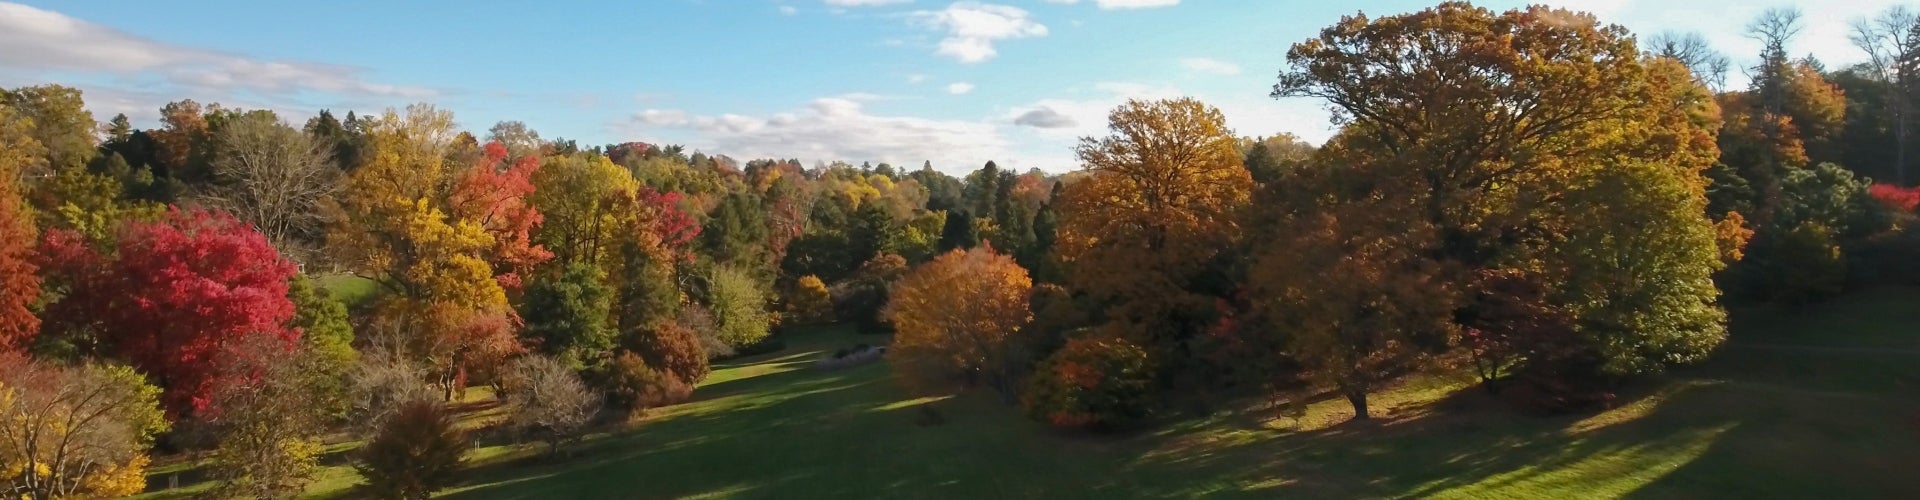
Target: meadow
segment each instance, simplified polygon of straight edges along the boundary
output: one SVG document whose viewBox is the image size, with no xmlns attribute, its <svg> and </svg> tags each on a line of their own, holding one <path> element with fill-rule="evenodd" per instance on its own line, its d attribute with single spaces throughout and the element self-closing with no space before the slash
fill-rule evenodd
<svg viewBox="0 0 1920 500">
<path fill-rule="evenodd" d="M 690 402 L 655 410 L 626 427 L 594 435 L 558 458 L 545 455 L 538 446 L 482 435 L 460 485 L 442 494 L 454 498 L 788 498 L 853 497 L 1022 498 L 1211 497 L 1662 498 L 1920 498 L 1920 483 L 1907 475 L 1920 458 L 1920 372 L 1920 333 L 1903 326 L 1920 323 L 1920 289 L 1880 289 L 1805 309 L 1736 308 L 1731 339 L 1709 362 L 1643 381 L 1610 411 L 1543 418 L 1522 413 L 1480 391 L 1465 372 L 1411 376 L 1378 395 L 1376 423 L 1348 423 L 1351 409 L 1337 397 L 1313 402 L 1296 418 L 1251 402 L 1244 410 L 1185 420 L 1128 435 L 1108 436 L 1052 431 L 987 394 L 914 399 L 891 380 L 885 363 L 834 371 L 815 369 L 812 362 L 838 349 L 882 339 L 838 326 L 789 333 L 787 350 L 718 364 Z M 336 445 L 310 495 L 347 498 L 355 476 L 343 461 L 349 445 Z M 467 426 L 480 429 L 496 417 L 486 395 L 475 391 L 465 406 Z M 192 461 L 155 469 L 153 484 L 176 472 L 191 477 Z M 150 497 L 185 496 L 193 487 Z"/>
</svg>

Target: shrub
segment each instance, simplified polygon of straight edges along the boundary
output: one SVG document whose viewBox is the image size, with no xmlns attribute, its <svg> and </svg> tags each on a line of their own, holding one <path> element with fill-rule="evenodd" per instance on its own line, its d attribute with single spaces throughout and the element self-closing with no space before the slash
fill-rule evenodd
<svg viewBox="0 0 1920 500">
<path fill-rule="evenodd" d="M 438 402 L 430 400 L 415 400 L 402 405 L 380 427 L 377 433 L 363 448 L 354 467 L 362 477 L 361 492 L 366 498 L 427 499 L 435 492 L 451 485 L 470 445 L 463 432 L 457 428 L 452 413 Z"/>
<path fill-rule="evenodd" d="M 685 401 L 691 394 L 692 386 L 648 365 L 640 356 L 630 352 L 623 352 L 615 358 L 609 382 L 610 396 L 615 404 L 637 414 L 649 409 Z"/>
<path fill-rule="evenodd" d="M 840 319 L 853 321 L 865 333 L 884 333 L 892 331 L 890 319 L 882 312 L 894 284 L 908 272 L 904 258 L 891 254 L 883 254 L 868 261 L 849 277 L 833 285 L 831 292 L 835 313 Z"/>
<path fill-rule="evenodd" d="M 817 276 L 807 275 L 798 280 L 788 299 L 790 315 L 796 324 L 815 324 L 831 322 L 834 318 L 832 297 L 826 285 Z"/>
<path fill-rule="evenodd" d="M 646 365 L 659 370 L 686 385 L 696 384 L 707 376 L 710 370 L 707 354 L 700 340 L 692 330 L 678 322 L 667 322 L 641 334 L 630 341 L 629 351 L 639 356 Z"/>
<path fill-rule="evenodd" d="M 169 429 L 158 403 L 161 391 L 130 367 L 89 365 L 68 367 L 25 360 L 18 356 L 0 352 L 0 423 L 0 471 L 0 490 L 15 498 L 109 498 L 138 494 L 143 487 L 148 458 L 146 454 L 154 436 Z"/>
<path fill-rule="evenodd" d="M 549 453 L 556 452 L 561 444 L 572 439 L 587 425 L 598 410 L 600 397 L 589 389 L 569 367 L 556 359 L 540 356 L 525 356 L 514 361 L 508 372 L 503 396 L 506 401 L 508 424 L 523 434 L 537 436 L 549 444 Z"/>
<path fill-rule="evenodd" d="M 1022 403 L 1030 417 L 1061 427 L 1075 427 L 1099 430 L 1117 430 L 1136 424 L 1150 415 L 1152 372 L 1146 352 L 1138 346 L 1121 339 L 1104 336 L 1074 338 L 1046 361 L 1029 381 Z"/>
</svg>

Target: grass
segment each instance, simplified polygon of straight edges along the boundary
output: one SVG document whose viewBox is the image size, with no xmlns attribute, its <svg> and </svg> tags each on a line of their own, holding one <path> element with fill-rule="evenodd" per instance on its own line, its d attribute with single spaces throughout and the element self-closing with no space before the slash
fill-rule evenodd
<svg viewBox="0 0 1920 500">
<path fill-rule="evenodd" d="M 350 308 L 358 308 L 376 298 L 381 291 L 378 283 L 370 279 L 351 274 L 341 273 L 323 275 L 315 277 L 315 285 L 329 292 L 333 298 L 340 300 Z"/>
<path fill-rule="evenodd" d="M 1899 351 L 1920 346 L 1920 290 L 1887 288 L 1796 311 L 1736 310 L 1733 339 L 1712 361 L 1656 379 L 1618 408 L 1596 414 L 1543 418 L 1518 415 L 1472 387 L 1471 377 L 1450 373 L 1413 378 L 1375 395 L 1377 423 L 1351 424 L 1344 400 L 1315 401 L 1298 420 L 1252 410 L 1180 423 L 1124 437 L 1055 432 L 1021 418 L 1017 411 L 984 394 L 916 400 L 891 383 L 884 363 L 837 371 L 814 370 L 809 362 L 842 347 L 874 340 L 840 328 L 794 334 L 786 351 L 723 363 L 686 404 L 659 410 L 629 429 L 595 437 L 559 464 L 532 455 L 531 446 L 493 445 L 477 449 L 473 466 L 449 496 L 460 498 L 531 498 L 1046 497 L 1050 498 L 1179 497 L 1698 498 L 1920 498 L 1920 482 L 1909 477 L 1920 452 L 1920 354 Z M 311 492 L 338 496 L 353 474 L 333 466 Z M 942 425 L 925 425 L 920 406 L 931 404 L 946 418 Z"/>
</svg>

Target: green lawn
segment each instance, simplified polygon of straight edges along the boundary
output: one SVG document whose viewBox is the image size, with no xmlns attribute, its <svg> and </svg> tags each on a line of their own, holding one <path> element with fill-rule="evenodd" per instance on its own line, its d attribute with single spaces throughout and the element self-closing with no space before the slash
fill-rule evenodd
<svg viewBox="0 0 1920 500">
<path fill-rule="evenodd" d="M 1375 396 L 1379 423 L 1352 426 L 1344 400 L 1318 401 L 1298 420 L 1252 411 L 1189 422 L 1120 438 L 1060 433 L 1029 422 L 993 398 L 978 395 L 931 401 L 946 418 L 940 425 L 926 422 L 918 404 L 893 384 L 883 363 L 840 371 L 815 371 L 809 362 L 837 348 L 874 340 L 837 328 L 796 334 L 787 351 L 720 365 L 690 403 L 657 411 L 629 430 L 596 437 L 559 464 L 531 456 L 527 446 L 481 447 L 463 485 L 448 493 L 461 498 L 855 497 L 1088 498 L 1192 496 L 1248 497 L 1645 498 L 1920 498 L 1920 481 L 1912 477 L 1920 448 L 1920 353 L 1887 351 L 1920 347 L 1920 290 L 1880 290 L 1800 311 L 1737 310 L 1734 341 L 1709 362 L 1650 383 L 1645 396 L 1600 414 L 1549 418 L 1519 416 L 1470 387 L 1472 379 L 1455 375 L 1421 376 Z M 350 470 L 330 467 L 314 493 L 335 494 L 354 479 Z"/>
<path fill-rule="evenodd" d="M 342 273 L 321 275 L 314 278 L 315 285 L 329 292 L 332 297 L 341 301 L 351 308 L 356 308 L 377 297 L 381 291 L 378 284 L 373 280 L 355 275 Z"/>
</svg>

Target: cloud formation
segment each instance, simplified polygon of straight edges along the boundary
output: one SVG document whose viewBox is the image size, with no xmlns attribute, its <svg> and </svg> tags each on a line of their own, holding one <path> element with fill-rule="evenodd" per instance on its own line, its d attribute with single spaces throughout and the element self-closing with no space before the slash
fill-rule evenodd
<svg viewBox="0 0 1920 500">
<path fill-rule="evenodd" d="M 680 131 L 692 135 L 694 144 L 739 158 L 798 157 L 803 159 L 887 162 L 899 165 L 917 165 L 926 160 L 950 169 L 986 159 L 1011 157 L 1009 143 L 995 126 L 986 122 L 882 115 L 868 112 L 862 96 L 835 96 L 815 99 L 802 109 L 759 117 L 730 114 L 700 115 L 669 109 L 647 109 L 632 116 L 630 122 L 644 132 Z"/>
<path fill-rule="evenodd" d="M 947 85 L 946 89 L 949 94 L 957 95 L 961 95 L 969 93 L 976 87 L 973 84 L 965 82 L 956 82 Z"/>
<path fill-rule="evenodd" d="M 1181 0 L 1095 0 L 1094 3 L 1103 10 L 1123 10 L 1174 6 L 1179 4 Z M 1045 0 L 1049 3 L 1062 4 L 1075 4 L 1081 0 Z"/>
<path fill-rule="evenodd" d="M 33 72 L 64 71 L 118 75 L 154 75 L 170 83 L 194 89 L 213 91 L 245 91 L 268 95 L 286 95 L 304 92 L 317 92 L 412 99 L 425 99 L 439 94 L 431 88 L 374 83 L 362 78 L 360 68 L 301 61 L 262 60 L 239 55 L 170 44 L 145 38 L 54 12 L 20 4 L 0 2 L 0 66 L 10 70 Z"/>
<path fill-rule="evenodd" d="M 998 53 L 994 44 L 1000 40 L 1047 36 L 1048 28 L 1034 20 L 1026 10 L 1011 6 L 962 1 L 937 11 L 915 11 L 909 17 L 916 23 L 929 28 L 943 31 L 947 34 L 938 44 L 936 53 L 953 58 L 964 63 L 979 63 L 994 58 Z"/>
</svg>

